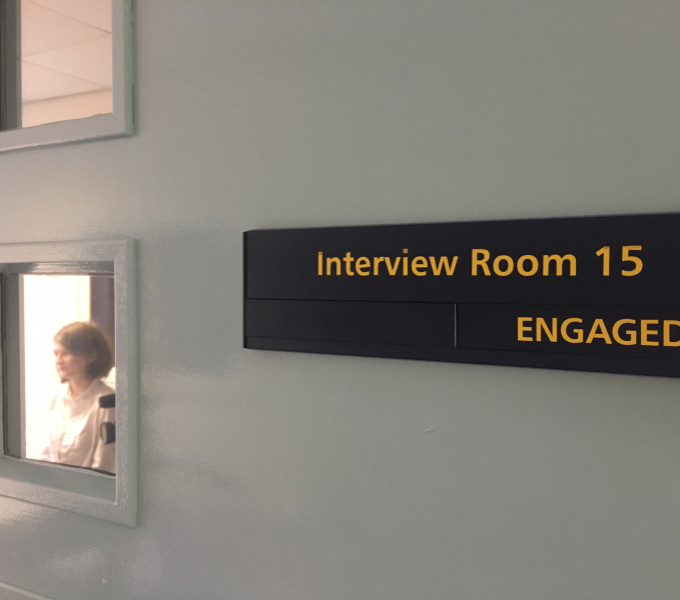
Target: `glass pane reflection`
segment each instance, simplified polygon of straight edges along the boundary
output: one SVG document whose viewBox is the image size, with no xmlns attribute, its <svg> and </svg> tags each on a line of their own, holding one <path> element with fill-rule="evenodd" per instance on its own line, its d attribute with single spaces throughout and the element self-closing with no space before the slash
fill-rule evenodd
<svg viewBox="0 0 680 600">
<path fill-rule="evenodd" d="M 23 327 L 21 351 L 24 447 L 25 457 L 114 472 L 115 444 L 104 444 L 100 434 L 101 423 L 115 421 L 113 408 L 99 408 L 99 398 L 115 393 L 115 368 L 110 370 L 114 355 L 113 278 L 108 276 L 70 275 L 20 275 L 22 323 Z"/>
<path fill-rule="evenodd" d="M 111 113 L 113 109 L 112 96 L 112 0 L 21 0 L 21 87 L 22 109 L 21 126 L 26 127 Z"/>
</svg>

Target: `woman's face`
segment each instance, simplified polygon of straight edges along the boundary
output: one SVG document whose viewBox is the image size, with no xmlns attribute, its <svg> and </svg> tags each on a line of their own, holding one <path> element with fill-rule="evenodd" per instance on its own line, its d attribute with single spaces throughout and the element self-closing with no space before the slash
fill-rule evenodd
<svg viewBox="0 0 680 600">
<path fill-rule="evenodd" d="M 77 355 L 72 353 L 56 341 L 54 347 L 55 364 L 58 376 L 63 383 L 68 382 L 74 379 L 87 379 L 87 368 L 90 361 L 87 356 Z"/>
</svg>

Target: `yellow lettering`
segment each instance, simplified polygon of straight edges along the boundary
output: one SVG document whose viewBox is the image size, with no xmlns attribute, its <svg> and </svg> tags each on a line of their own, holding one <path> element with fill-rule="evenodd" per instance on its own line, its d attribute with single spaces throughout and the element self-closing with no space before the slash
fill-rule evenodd
<svg viewBox="0 0 680 600">
<path fill-rule="evenodd" d="M 432 272 L 436 276 L 440 276 L 443 267 L 444 268 L 448 276 L 452 276 L 456 267 L 458 259 L 458 256 L 451 257 L 451 261 L 449 262 L 446 256 L 441 256 L 438 263 L 436 263 L 436 259 L 434 256 L 430 256 L 429 259 Z"/>
<path fill-rule="evenodd" d="M 385 263 L 387 267 L 389 275 L 393 276 L 396 275 L 399 264 L 402 259 L 401 257 L 396 257 L 393 264 L 392 261 L 389 257 L 385 257 Z"/>
<path fill-rule="evenodd" d="M 605 326 L 603 319 L 596 319 L 593 324 L 587 339 L 586 338 L 586 343 L 589 344 L 596 338 L 604 339 L 606 344 L 611 344 L 612 342 L 610 337 Z"/>
<path fill-rule="evenodd" d="M 619 319 L 614 325 L 612 329 L 612 334 L 616 342 L 622 345 L 635 345 L 637 341 L 637 333 L 635 329 L 630 329 L 625 331 L 627 338 L 622 338 L 619 333 L 620 329 L 622 325 L 627 324 L 635 325 L 636 321 L 632 319 Z"/>
<path fill-rule="evenodd" d="M 366 276 L 370 275 L 370 272 L 367 272 L 366 269 L 370 269 L 371 261 L 366 257 L 360 257 L 356 259 L 355 264 L 356 273 L 361 276 Z"/>
<path fill-rule="evenodd" d="M 558 276 L 562 276 L 563 272 L 563 264 L 567 259 L 570 263 L 570 276 L 576 276 L 576 259 L 572 254 L 562 256 L 556 255 L 543 255 L 543 275 L 546 276 L 550 274 L 550 264 L 553 260 L 556 266 L 556 270 L 555 274 Z"/>
<path fill-rule="evenodd" d="M 472 276 L 477 276 L 477 266 L 481 267 L 484 272 L 485 276 L 491 276 L 490 270 L 487 264 L 490 257 L 490 251 L 483 249 L 472 249 Z"/>
<path fill-rule="evenodd" d="M 536 319 L 536 341 L 541 341 L 541 333 L 543 330 L 546 334 L 549 341 L 553 342 L 557 342 L 557 318 L 552 318 L 552 327 L 549 329 L 545 320 L 540 317 Z"/>
<path fill-rule="evenodd" d="M 610 276 L 610 246 L 605 246 L 596 252 L 596 256 L 603 256 L 603 266 L 602 264 L 603 272 L 603 276 Z"/>
<path fill-rule="evenodd" d="M 658 330 L 649 329 L 649 325 L 658 324 L 658 320 L 641 320 L 640 341 L 641 345 L 652 346 L 658 346 L 660 342 L 656 341 L 652 341 L 648 339 L 648 335 L 658 335 Z"/>
<path fill-rule="evenodd" d="M 363 256 L 355 258 L 350 251 L 339 257 L 326 257 L 323 251 L 317 251 L 317 275 L 379 276 L 382 263 L 390 276 L 414 274 L 419 277 L 430 275 L 439 276 L 453 276 L 457 267 L 459 256 L 417 256 L 409 260 L 409 248 L 404 248 L 401 255 L 396 257 L 378 256 L 369 257 Z M 471 276 L 481 274 L 488 276 L 494 275 L 504 277 L 511 275 L 515 270 L 524 277 L 530 277 L 539 273 L 541 268 L 541 257 L 528 254 L 523 255 L 516 259 L 508 255 L 502 254 L 492 259 L 490 251 L 486 249 L 472 249 L 471 254 Z M 547 276 L 553 274 L 561 277 L 565 269 L 565 264 L 569 262 L 569 275 L 576 276 L 576 257 L 569 255 L 543 255 L 543 275 Z M 552 273 L 552 263 L 556 264 Z M 629 257 L 631 261 L 636 257 Z"/>
<path fill-rule="evenodd" d="M 504 255 L 500 255 L 493 261 L 493 268 L 495 273 L 500 276 L 506 276 L 510 274 L 514 269 L 514 264 L 513 260 L 510 256 Z M 500 265 L 501 261 L 505 261 L 508 267 L 504 270 L 500 270 Z"/>
<path fill-rule="evenodd" d="M 638 257 L 629 255 L 631 251 L 642 251 L 642 245 L 637 245 L 633 246 L 622 246 L 622 262 L 632 262 L 635 266 L 630 270 L 622 270 L 621 272 L 623 276 L 634 276 L 640 273 L 643 268 L 643 264 L 642 260 Z"/>
<path fill-rule="evenodd" d="M 664 322 L 663 346 L 680 346 L 680 339 L 675 341 L 671 341 L 670 330 L 671 325 L 680 327 L 680 321 L 674 320 L 668 320 Z"/>
<path fill-rule="evenodd" d="M 531 332 L 531 326 L 524 325 L 525 322 L 531 322 L 533 317 L 517 317 L 517 341 L 533 341 L 532 337 L 525 337 L 524 334 L 526 332 Z"/>
<path fill-rule="evenodd" d="M 414 258 L 411 262 L 411 269 L 414 275 L 419 276 L 425 276 L 427 273 L 426 269 L 428 262 L 423 256 L 419 256 Z"/>
<path fill-rule="evenodd" d="M 523 255 L 518 259 L 517 264 L 517 269 L 519 273 L 523 276 L 532 276 L 538 272 L 539 266 L 539 261 L 535 256 L 531 255 Z M 528 260 L 531 264 L 531 268 L 527 270 L 524 267 L 524 262 Z"/>
<path fill-rule="evenodd" d="M 351 264 L 354 260 L 354 258 L 352 257 L 350 252 L 347 252 L 343 260 L 345 263 L 345 270 L 347 275 L 353 277 L 354 273 L 351 269 Z"/>
<path fill-rule="evenodd" d="M 341 275 L 341 263 L 339 257 L 327 257 L 326 260 L 326 274 L 331 276 L 331 265 L 336 264 L 336 271 L 335 275 Z"/>
<path fill-rule="evenodd" d="M 575 339 L 569 336 L 568 326 L 572 323 L 582 323 L 582 319 L 578 318 L 571 318 L 566 320 L 562 323 L 561 330 L 561 335 L 564 340 L 570 343 L 583 343 L 583 330 L 579 328 L 575 328 L 573 331 L 576 335 Z"/>
</svg>

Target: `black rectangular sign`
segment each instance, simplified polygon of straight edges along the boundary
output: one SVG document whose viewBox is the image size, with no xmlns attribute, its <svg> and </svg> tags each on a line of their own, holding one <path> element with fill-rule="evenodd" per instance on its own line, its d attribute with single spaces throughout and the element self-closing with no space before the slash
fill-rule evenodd
<svg viewBox="0 0 680 600">
<path fill-rule="evenodd" d="M 245 347 L 251 348 L 598 371 L 678 377 L 680 372 L 680 213 L 552 219 L 248 231 L 245 235 Z"/>
</svg>

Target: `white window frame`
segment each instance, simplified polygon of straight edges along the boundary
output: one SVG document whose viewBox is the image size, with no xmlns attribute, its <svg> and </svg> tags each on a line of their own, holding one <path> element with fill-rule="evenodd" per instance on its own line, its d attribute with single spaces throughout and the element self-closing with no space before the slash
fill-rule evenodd
<svg viewBox="0 0 680 600">
<path fill-rule="evenodd" d="M 112 4 L 113 83 L 113 108 L 112 113 L 22 128 L 0 130 L 0 152 L 45 145 L 56 145 L 91 140 L 125 136 L 134 134 L 133 111 L 133 75 L 132 0 L 111 0 Z M 19 38 L 20 25 L 18 11 L 14 10 L 17 19 L 14 23 L 14 31 L 4 32 L 11 42 L 18 43 L 14 38 Z M 0 2 L 19 2 L 19 0 L 0 0 Z M 5 23 L 6 30 L 11 24 Z"/>
<path fill-rule="evenodd" d="M 116 476 L 56 464 L 17 458 L 5 454 L 2 428 L 0 428 L 0 495 L 132 526 L 136 525 L 137 475 L 137 397 L 138 381 L 136 356 L 135 247 L 133 240 L 92 242 L 60 242 L 0 245 L 0 272 L 21 273 L 26 265 L 39 264 L 43 270 L 53 264 L 55 273 L 59 271 L 59 263 L 83 264 L 83 272 L 87 272 L 88 263 L 112 262 L 115 293 L 116 434 Z M 18 347 L 18 340 L 5 340 L 5 348 Z M 17 381 L 10 386 L 4 385 L 3 389 L 17 389 Z M 7 378 L 17 377 L 17 373 L 6 373 Z M 0 417 L 5 418 L 0 403 Z"/>
</svg>

